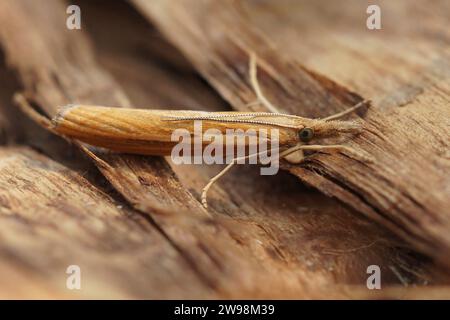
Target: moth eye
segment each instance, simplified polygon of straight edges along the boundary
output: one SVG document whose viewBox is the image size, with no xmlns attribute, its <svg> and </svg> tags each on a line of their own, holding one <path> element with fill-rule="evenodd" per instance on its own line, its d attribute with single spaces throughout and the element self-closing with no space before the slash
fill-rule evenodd
<svg viewBox="0 0 450 320">
<path fill-rule="evenodd" d="M 314 132 L 313 129 L 309 128 L 303 128 L 299 133 L 299 137 L 301 141 L 306 142 L 310 141 L 314 136 Z"/>
</svg>

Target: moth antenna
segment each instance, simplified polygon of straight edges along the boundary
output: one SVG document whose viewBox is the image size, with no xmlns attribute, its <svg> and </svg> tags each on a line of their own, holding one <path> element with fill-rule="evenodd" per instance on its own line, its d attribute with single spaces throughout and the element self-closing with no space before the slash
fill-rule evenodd
<svg viewBox="0 0 450 320">
<path fill-rule="evenodd" d="M 294 115 L 280 113 L 262 112 L 253 112 L 249 113 L 245 113 L 239 114 L 240 113 L 222 114 L 216 114 L 197 116 L 164 116 L 163 119 L 166 120 L 209 120 L 225 118 L 246 117 L 271 117 L 276 116 L 288 118 L 292 118 L 301 119 L 302 117 Z"/>
<path fill-rule="evenodd" d="M 167 119 L 164 121 L 173 121 L 194 120 L 208 120 L 217 122 L 230 123 L 246 123 L 255 124 L 268 125 L 280 127 L 284 128 L 299 129 L 299 127 L 294 125 L 290 125 L 282 124 L 274 122 L 261 121 L 257 120 L 234 119 L 227 119 L 210 117 L 206 118 L 202 117 L 185 117 L 187 118 Z"/>
<path fill-rule="evenodd" d="M 371 101 L 369 100 L 363 100 L 355 105 L 343 111 L 333 115 L 321 119 L 321 120 L 328 121 L 338 119 L 348 114 L 353 112 L 358 109 L 364 106 L 370 107 L 371 105 Z"/>
<path fill-rule="evenodd" d="M 298 126 L 291 125 L 281 124 L 274 122 L 263 121 L 255 120 L 234 119 L 225 119 L 227 120 L 221 119 L 211 119 L 212 121 L 223 122 L 243 123 L 260 124 L 265 125 L 276 126 L 284 128 L 298 129 Z"/>
</svg>

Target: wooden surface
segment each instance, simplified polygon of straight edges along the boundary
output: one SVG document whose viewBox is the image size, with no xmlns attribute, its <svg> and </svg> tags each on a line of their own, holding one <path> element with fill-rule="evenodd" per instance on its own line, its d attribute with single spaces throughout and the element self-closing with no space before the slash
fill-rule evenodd
<svg viewBox="0 0 450 320">
<path fill-rule="evenodd" d="M 450 267 L 449 207 L 450 181 L 449 170 L 450 130 L 449 85 L 450 71 L 449 56 L 448 1 L 435 1 L 426 6 L 419 1 L 380 2 L 383 12 L 383 31 L 372 31 L 365 28 L 366 15 L 362 14 L 367 5 L 364 1 L 346 1 L 345 11 L 337 1 L 330 5 L 329 1 L 251 1 L 247 2 L 187 1 L 172 2 L 134 0 L 136 4 L 191 61 L 202 74 L 234 108 L 241 110 L 255 98 L 248 81 L 247 61 L 249 52 L 256 52 L 261 66 L 260 80 L 269 99 L 285 112 L 313 117 L 330 115 L 365 98 L 374 100 L 374 106 L 363 118 L 366 122 L 365 132 L 349 144 L 372 155 L 376 159 L 371 165 L 345 155 L 318 155 L 301 167 L 289 167 L 289 171 L 326 194 L 336 197 L 372 219 L 389 228 L 423 252 Z"/>
<path fill-rule="evenodd" d="M 65 3 L 54 0 L 41 4 L 30 0 L 0 1 L 0 43 L 5 58 L 0 73 L 0 122 L 4 146 L 0 148 L 0 297 L 169 298 L 391 298 L 448 297 L 448 177 L 442 172 L 448 172 L 448 129 L 445 123 L 448 112 L 448 67 L 444 47 L 448 40 L 439 10 L 422 12 L 434 16 L 420 33 L 405 27 L 374 36 L 354 30 L 356 12 L 349 11 L 339 18 L 338 29 L 327 28 L 333 19 L 318 19 L 323 3 L 298 2 L 302 10 L 287 10 L 284 3 L 249 2 L 241 7 L 227 6 L 225 2 L 135 1 L 136 6 L 119 2 L 106 6 L 100 1 L 81 1 L 83 31 L 65 30 Z M 366 167 L 340 155 L 317 155 L 303 167 L 293 167 L 272 177 L 259 176 L 257 167 L 237 167 L 211 190 L 209 215 L 199 204 L 199 191 L 219 167 L 172 165 L 169 159 L 113 154 L 78 147 L 48 133 L 26 117 L 11 100 L 14 92 L 26 92 L 34 107 L 50 118 L 61 105 L 79 103 L 156 108 L 220 110 L 238 109 L 255 98 L 247 82 L 247 52 L 250 48 L 257 53 L 262 65 L 261 81 L 270 99 L 292 113 L 309 116 L 328 115 L 364 97 L 374 99 L 375 106 L 363 116 L 370 129 L 352 144 L 373 154 L 378 162 Z M 66 267 L 75 263 L 82 268 L 82 291 L 72 291 L 65 289 Z M 383 290 L 366 290 L 367 265 L 381 265 Z M 409 55 L 397 54 L 395 47 L 409 44 Z M 407 2 L 399 1 L 391 9 L 400 15 Z M 418 50 L 434 55 L 428 63 Z M 305 187 L 295 175 L 316 188 Z M 315 28 L 302 28 L 302 24 L 316 23 Z M 325 13 L 336 17 L 332 7 Z M 407 130 L 415 123 L 418 131 Z"/>
</svg>

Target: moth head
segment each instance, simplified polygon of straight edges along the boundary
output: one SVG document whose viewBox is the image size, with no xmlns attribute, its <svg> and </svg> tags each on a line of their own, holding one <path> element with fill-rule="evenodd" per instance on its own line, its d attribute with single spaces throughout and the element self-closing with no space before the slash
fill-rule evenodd
<svg viewBox="0 0 450 320">
<path fill-rule="evenodd" d="M 323 140 L 329 140 L 335 138 L 344 138 L 353 135 L 361 133 L 362 129 L 362 122 L 358 121 L 344 121 L 334 120 L 330 121 L 318 120 L 310 120 L 301 127 L 298 131 L 298 138 L 301 143 L 308 144 L 319 144 L 323 143 Z"/>
</svg>

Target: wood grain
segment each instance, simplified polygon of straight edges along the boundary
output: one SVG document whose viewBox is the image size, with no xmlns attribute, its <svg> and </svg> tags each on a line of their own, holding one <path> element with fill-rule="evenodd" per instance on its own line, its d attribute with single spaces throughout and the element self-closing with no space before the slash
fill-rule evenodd
<svg viewBox="0 0 450 320">
<path fill-rule="evenodd" d="M 329 196 L 335 197 L 395 232 L 419 250 L 446 266 L 450 266 L 449 209 L 449 141 L 449 99 L 448 30 L 446 26 L 448 3 L 436 0 L 431 6 L 415 5 L 408 1 L 380 2 L 386 15 L 383 31 L 371 32 L 365 26 L 365 2 L 347 1 L 344 11 L 339 3 L 303 1 L 256 2 L 179 1 L 175 2 L 133 0 L 138 9 L 150 19 L 177 48 L 181 50 L 197 69 L 236 110 L 249 110 L 245 105 L 255 99 L 248 80 L 248 54 L 253 51 L 259 56 L 260 81 L 268 98 L 286 112 L 312 117 L 329 115 L 358 101 L 363 97 L 375 100 L 374 107 L 365 114 L 366 131 L 349 144 L 370 153 L 376 160 L 373 164 L 363 163 L 345 156 L 315 155 L 305 165 L 286 168 L 292 173 Z M 426 28 L 414 24 L 409 14 L 426 22 Z"/>
<path fill-rule="evenodd" d="M 55 114 L 59 106 L 74 102 L 99 103 L 109 105 L 128 105 L 128 101 L 122 90 L 117 86 L 110 76 L 96 65 L 88 39 L 80 33 L 72 33 L 59 25 L 65 15 L 65 8 L 61 2 L 51 1 L 46 7 L 31 1 L 2 2 L 0 6 L 1 18 L 1 39 L 9 66 L 17 72 L 21 84 L 36 105 L 50 117 Z M 206 293 L 218 285 L 222 271 L 215 263 L 214 252 L 214 245 L 223 240 L 213 237 L 216 232 L 202 207 L 187 191 L 183 189 L 164 160 L 156 158 L 145 158 L 137 156 L 123 156 L 88 152 L 88 154 L 104 175 L 135 209 L 148 215 L 147 218 L 187 263 L 191 271 L 197 275 L 196 281 L 207 287 Z M 223 259 L 233 261 L 234 250 L 230 247 Z M 235 267 L 230 270 L 236 274 L 243 267 Z M 212 247 L 209 251 L 205 250 L 207 242 Z M 31 27 L 38 24 L 42 26 L 38 29 Z M 17 37 L 17 30 L 22 30 L 21 35 Z M 8 22 L 8 17 L 14 17 L 13 21 Z M 21 50 L 25 45 L 29 49 L 25 51 Z M 185 227 L 195 224 L 195 228 Z M 52 30 L 52 37 L 47 33 Z M 238 280 L 234 285 L 243 282 Z"/>
<path fill-rule="evenodd" d="M 412 258 L 397 240 L 374 224 L 358 217 L 350 210 L 303 186 L 287 174 L 280 174 L 276 177 L 260 177 L 257 168 L 244 168 L 240 166 L 233 170 L 211 190 L 210 204 L 217 213 L 234 217 L 242 226 L 229 225 L 242 246 L 248 247 L 250 252 L 255 250 L 255 240 L 259 241 L 264 250 L 257 250 L 261 265 L 271 266 L 275 262 L 280 265 L 279 273 L 290 270 L 303 279 L 304 270 L 315 270 L 313 278 L 318 282 L 324 281 L 337 290 L 334 283 L 360 283 L 364 281 L 366 264 L 375 261 L 380 263 L 389 283 L 402 282 L 396 275 L 397 270 L 404 281 L 420 283 L 438 283 L 445 278 L 440 277 L 432 279 L 422 273 L 430 267 L 426 264 L 420 267 L 422 258 Z M 105 66 L 126 90 L 135 106 L 157 105 L 175 109 L 187 102 L 189 109 L 200 109 L 212 111 L 228 110 L 227 104 L 211 95 L 210 91 L 186 65 L 180 62 L 184 58 L 175 54 L 176 50 L 172 48 L 134 13 L 121 6 L 104 10 L 103 6 L 91 2 L 80 2 L 88 14 L 87 22 Z M 211 168 L 207 166 L 172 166 L 186 188 L 198 196 L 201 189 L 218 168 Z M 126 19 L 128 28 L 108 26 L 107 21 L 118 19 L 117 12 L 121 12 L 120 18 Z M 114 42 L 108 42 L 104 39 L 111 32 L 122 35 Z M 164 48 L 169 53 L 161 60 L 158 54 L 159 50 L 143 50 L 149 48 Z M 192 83 L 196 83 L 194 98 L 185 99 L 193 90 Z M 135 59 L 135 52 L 146 52 L 142 59 Z M 418 277 L 412 276 L 412 269 Z"/>
<path fill-rule="evenodd" d="M 15 128 L 10 121 L 26 124 L 23 114 L 10 114 L 12 92 L 25 89 L 35 108 L 51 118 L 62 104 L 77 103 L 130 106 L 187 107 L 194 109 L 223 110 L 229 108 L 195 72 L 191 65 L 124 2 L 105 7 L 100 2 L 80 1 L 87 27 L 80 31 L 69 31 L 61 27 L 65 20 L 65 5 L 58 1 L 47 1 L 45 5 L 26 0 L 0 2 L 0 43 L 5 52 L 9 75 L 18 82 L 0 95 L 4 133 L 13 140 L 29 144 L 47 155 L 39 154 L 26 147 L 4 147 L 0 149 L 1 178 L 0 269 L 12 277 L 1 277 L 0 295 L 11 297 L 226 298 L 356 298 L 445 296 L 445 287 L 413 290 L 384 286 L 381 293 L 369 292 L 365 286 L 367 264 L 379 264 L 383 271 L 383 284 L 425 284 L 446 285 L 448 278 L 426 258 L 413 252 L 397 237 L 351 210 L 311 189 L 306 188 L 287 172 L 271 178 L 259 176 L 257 168 L 237 168 L 212 193 L 211 210 L 209 217 L 198 202 L 198 191 L 217 168 L 175 166 L 160 158 L 112 154 L 93 149 L 81 149 L 100 171 L 101 175 L 83 157 L 69 159 L 78 153 L 75 148 L 34 128 L 31 123 Z M 87 271 L 86 290 L 77 295 L 65 289 L 65 268 L 75 260 Z M 360 99 L 352 94 L 329 98 L 342 103 Z M 242 54 L 242 67 L 246 66 L 246 57 Z M 109 23 L 120 19 L 121 23 L 113 26 Z M 322 95 L 320 86 L 315 93 Z M 20 139 L 13 137 L 18 131 Z"/>
<path fill-rule="evenodd" d="M 26 147 L 2 147 L 0 151 L 0 171 L 3 178 L 0 184 L 1 209 L 0 214 L 0 255 L 2 259 L 2 268 L 18 268 L 15 272 L 18 278 L 13 285 L 7 277 L 1 277 L 0 297 L 5 298 L 85 298 L 168 298 L 176 296 L 181 297 L 205 297 L 207 291 L 187 263 L 173 247 L 147 219 L 122 203 L 114 200 L 79 174 Z M 66 289 L 67 267 L 74 264 L 80 266 L 82 273 L 82 291 Z M 136 276 L 130 277 L 130 272 Z"/>
</svg>

